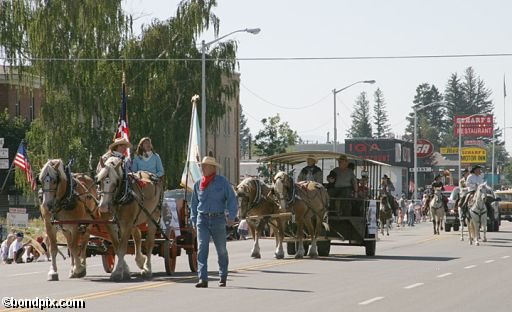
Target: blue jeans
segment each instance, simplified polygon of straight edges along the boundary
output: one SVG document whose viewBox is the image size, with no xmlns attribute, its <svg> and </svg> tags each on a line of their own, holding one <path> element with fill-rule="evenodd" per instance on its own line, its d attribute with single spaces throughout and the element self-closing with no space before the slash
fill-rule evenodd
<svg viewBox="0 0 512 312">
<path fill-rule="evenodd" d="M 220 216 L 210 217 L 199 214 L 197 224 L 198 252 L 198 278 L 206 282 L 208 279 L 208 265 L 209 245 L 210 237 L 212 238 L 218 255 L 219 275 L 221 279 L 226 280 L 228 273 L 228 265 L 229 261 L 228 256 L 228 252 L 226 246 L 227 241 L 226 234 L 226 221 L 224 215 Z"/>
</svg>

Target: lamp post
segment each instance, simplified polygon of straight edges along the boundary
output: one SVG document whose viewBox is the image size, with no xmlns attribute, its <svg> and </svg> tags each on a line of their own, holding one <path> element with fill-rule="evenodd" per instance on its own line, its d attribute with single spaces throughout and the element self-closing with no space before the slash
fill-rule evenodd
<svg viewBox="0 0 512 312">
<path fill-rule="evenodd" d="M 336 94 L 349 88 L 354 85 L 361 83 L 373 84 L 377 81 L 373 80 L 365 80 L 361 81 L 358 81 L 351 84 L 338 90 L 336 89 L 332 89 L 334 101 L 334 124 L 333 143 L 333 152 L 336 152 L 337 133 L 336 118 Z"/>
<path fill-rule="evenodd" d="M 247 32 L 253 34 L 257 34 L 260 32 L 260 28 L 247 28 L 243 29 L 240 29 L 227 34 L 218 38 L 207 43 L 203 39 L 201 43 L 202 63 L 201 86 L 201 152 L 202 156 L 206 156 L 206 94 L 206 64 L 206 56 L 205 58 L 206 51 L 211 45 L 235 33 L 242 32 Z"/>
<path fill-rule="evenodd" d="M 414 108 L 414 144 L 413 148 L 414 148 L 413 154 L 414 158 L 414 200 L 416 204 L 417 196 L 418 183 L 417 178 L 417 112 L 424 109 L 437 104 L 445 104 L 448 102 L 440 101 L 436 101 L 425 105 Z"/>
</svg>

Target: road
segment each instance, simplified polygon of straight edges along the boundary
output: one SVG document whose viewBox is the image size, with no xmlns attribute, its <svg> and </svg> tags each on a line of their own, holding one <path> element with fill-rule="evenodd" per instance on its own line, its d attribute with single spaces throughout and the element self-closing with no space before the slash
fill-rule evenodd
<svg viewBox="0 0 512 312">
<path fill-rule="evenodd" d="M 388 237 L 381 237 L 377 244 L 377 257 L 365 257 L 363 247 L 332 246 L 330 257 L 297 260 L 289 256 L 283 260 L 272 259 L 274 241 L 269 239 L 261 241 L 262 259 L 250 259 L 251 241 L 230 242 L 228 248 L 230 255 L 230 272 L 227 288 L 217 288 L 216 255 L 213 247 L 210 253 L 210 289 L 195 289 L 196 275 L 189 272 L 186 255 L 179 257 L 175 275 L 169 276 L 165 274 L 163 259 L 157 256 L 153 258 L 153 269 L 155 273 L 152 280 L 144 280 L 135 273 L 130 281 L 121 283 L 110 282 L 109 275 L 103 271 L 100 257 L 88 258 L 88 274 L 84 279 L 72 280 L 67 277 L 70 262 L 59 259 L 60 282 L 47 282 L 46 277 L 49 263 L 43 262 L 24 264 L 0 265 L 1 286 L 0 291 L 3 297 L 25 298 L 84 299 L 87 310 L 102 311 L 265 311 L 411 311 L 511 311 L 508 303 L 512 286 L 512 223 L 504 221 L 499 233 L 488 233 L 488 241 L 480 246 L 469 246 L 468 241 L 460 242 L 458 232 L 442 233 L 438 236 L 432 235 L 431 223 L 423 223 L 411 228 L 394 228 Z M 130 269 L 135 270 L 133 256 L 129 256 Z M 14 311 L 1 306 L 0 311 Z"/>
</svg>

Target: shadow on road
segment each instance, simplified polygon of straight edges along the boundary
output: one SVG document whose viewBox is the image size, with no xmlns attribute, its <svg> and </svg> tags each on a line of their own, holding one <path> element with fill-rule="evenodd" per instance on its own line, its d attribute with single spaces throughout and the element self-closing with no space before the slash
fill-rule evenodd
<svg viewBox="0 0 512 312">
<path fill-rule="evenodd" d="M 460 258 L 456 257 L 447 257 L 425 256 L 402 256 L 384 255 L 380 255 L 370 257 L 363 255 L 337 255 L 335 254 L 328 257 L 320 257 L 316 260 L 323 261 L 359 261 L 364 260 L 364 261 L 387 260 L 415 261 L 430 261 L 439 262 L 450 261 L 455 260 Z"/>
<path fill-rule="evenodd" d="M 238 286 L 237 287 L 233 287 L 231 288 L 240 289 L 253 290 L 270 291 L 274 291 L 298 293 L 313 293 L 313 291 L 308 290 L 292 289 L 288 289 L 270 288 L 250 287 Z"/>
</svg>

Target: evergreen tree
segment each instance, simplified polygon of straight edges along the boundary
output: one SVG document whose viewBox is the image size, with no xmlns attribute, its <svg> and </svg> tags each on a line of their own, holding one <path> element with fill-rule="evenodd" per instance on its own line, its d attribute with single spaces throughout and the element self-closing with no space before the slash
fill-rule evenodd
<svg viewBox="0 0 512 312">
<path fill-rule="evenodd" d="M 243 109 L 241 105 L 240 108 L 240 154 L 242 158 L 246 157 L 250 157 L 249 152 L 250 152 L 251 136 L 250 130 L 247 125 L 247 119 L 245 115 L 243 113 Z"/>
<path fill-rule="evenodd" d="M 375 105 L 374 106 L 374 124 L 375 128 L 374 137 L 379 138 L 385 138 L 390 137 L 391 133 L 391 129 L 389 123 L 388 116 L 384 99 L 383 92 L 378 88 L 374 94 Z"/>
<path fill-rule="evenodd" d="M 354 105 L 354 110 L 351 115 L 352 120 L 352 124 L 350 128 L 347 132 L 347 137 L 352 138 L 372 138 L 372 128 L 370 118 L 370 113 L 369 102 L 366 96 L 366 92 L 361 92 Z"/>
</svg>

